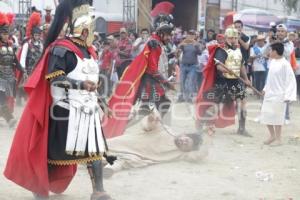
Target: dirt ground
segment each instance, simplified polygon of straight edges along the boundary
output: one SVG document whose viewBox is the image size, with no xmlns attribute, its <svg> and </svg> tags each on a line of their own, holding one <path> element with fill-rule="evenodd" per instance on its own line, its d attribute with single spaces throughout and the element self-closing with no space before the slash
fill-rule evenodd
<svg viewBox="0 0 300 200">
<path fill-rule="evenodd" d="M 217 130 L 216 134 L 209 143 L 209 155 L 201 162 L 196 164 L 181 161 L 156 165 L 145 168 L 125 171 L 116 174 L 111 178 L 105 181 L 105 187 L 108 193 L 117 200 L 222 200 L 300 200 L 300 141 L 295 140 L 294 136 L 300 135 L 300 109 L 299 102 L 292 105 L 291 110 L 291 124 L 284 127 L 283 132 L 283 145 L 277 147 L 263 146 L 263 142 L 268 136 L 266 127 L 252 120 L 259 114 L 259 101 L 253 98 L 249 98 L 247 128 L 254 138 L 247 138 L 235 135 L 236 126 Z M 4 179 L 3 172 L 14 131 L 7 128 L 6 124 L 0 120 L 0 200 L 33 200 L 32 194 L 24 189 Z M 91 186 L 88 174 L 84 166 L 80 166 L 77 175 L 68 189 L 63 195 L 51 196 L 50 200 L 89 200 L 91 191 Z M 188 105 L 182 103 L 174 105 L 172 123 L 173 129 L 179 132 L 194 132 L 194 123 Z M 17 107 L 16 115 L 20 117 L 22 108 Z"/>
</svg>

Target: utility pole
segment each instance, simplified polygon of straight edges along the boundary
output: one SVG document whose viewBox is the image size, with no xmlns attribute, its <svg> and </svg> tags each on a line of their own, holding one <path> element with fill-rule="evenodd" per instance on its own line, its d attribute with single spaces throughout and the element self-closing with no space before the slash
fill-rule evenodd
<svg viewBox="0 0 300 200">
<path fill-rule="evenodd" d="M 31 12 L 32 1 L 30 0 L 19 0 L 19 15 L 20 13 L 23 17 L 27 17 L 28 18 L 30 16 Z"/>
<path fill-rule="evenodd" d="M 231 0 L 231 2 L 232 6 L 231 6 L 233 11 L 237 11 L 238 9 L 238 0 Z"/>
<path fill-rule="evenodd" d="M 123 0 L 123 22 L 125 25 L 129 30 L 136 30 L 136 1 L 134 0 Z"/>
</svg>

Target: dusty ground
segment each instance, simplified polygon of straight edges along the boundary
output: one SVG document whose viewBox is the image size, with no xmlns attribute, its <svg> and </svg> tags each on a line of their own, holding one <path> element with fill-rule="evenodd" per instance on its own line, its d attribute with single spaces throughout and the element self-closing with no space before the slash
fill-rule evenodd
<svg viewBox="0 0 300 200">
<path fill-rule="evenodd" d="M 286 200 L 291 199 L 296 200 L 300 199 L 300 143 L 296 144 L 291 142 L 290 138 L 300 133 L 300 108 L 299 103 L 294 103 L 291 109 L 292 123 L 283 129 L 283 137 L 284 145 L 279 147 L 273 147 L 263 146 L 262 143 L 267 137 L 267 131 L 265 127 L 252 121 L 258 114 L 258 109 L 259 105 L 257 100 L 250 100 L 247 128 L 254 137 L 250 138 L 241 137 L 234 134 L 236 127 L 218 130 L 209 147 L 209 156 L 199 164 L 195 164 L 183 162 L 177 162 L 164 164 L 153 166 L 147 168 L 124 171 L 116 174 L 110 179 L 105 181 L 106 190 L 117 200 L 222 200 Z M 14 132 L 13 130 L 9 130 L 4 122 L 0 121 L 0 165 L 0 200 L 29 200 L 33 199 L 31 193 L 6 180 L 2 174 Z M 50 200 L 88 200 L 91 192 L 91 188 L 89 178 L 84 166 L 81 166 L 77 175 L 67 191 L 61 196 L 52 196 Z M 176 118 L 173 118 L 172 125 L 175 130 L 188 132 L 193 131 L 194 124 L 186 105 L 184 104 L 175 104 Z M 270 181 L 261 181 L 256 176 L 256 172 L 267 173 L 274 176 Z M 17 116 L 20 116 L 21 108 L 17 108 Z"/>
</svg>

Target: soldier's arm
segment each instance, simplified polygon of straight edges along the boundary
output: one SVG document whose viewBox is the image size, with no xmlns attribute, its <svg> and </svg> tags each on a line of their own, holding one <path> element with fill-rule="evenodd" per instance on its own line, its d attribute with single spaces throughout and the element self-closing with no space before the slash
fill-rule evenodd
<svg viewBox="0 0 300 200">
<path fill-rule="evenodd" d="M 221 48 L 218 48 L 215 53 L 215 59 L 219 60 L 221 63 L 225 64 L 225 62 L 228 56 L 225 50 Z M 216 65 L 217 70 L 222 73 L 224 73 L 228 71 L 225 69 L 224 68 L 222 65 L 218 64 L 219 65 Z"/>
<path fill-rule="evenodd" d="M 149 47 L 151 51 L 148 58 L 149 60 L 149 66 L 147 66 L 151 68 L 151 74 L 153 78 L 167 87 L 172 87 L 168 81 L 168 80 L 164 78 L 162 74 L 159 72 L 158 68 L 159 60 L 161 52 L 160 48 L 161 48 L 158 42 L 159 41 L 154 40 L 150 40 L 147 44 Z"/>
<path fill-rule="evenodd" d="M 20 63 L 23 68 L 26 68 L 26 59 L 28 51 L 29 46 L 28 43 L 29 42 L 27 42 L 23 45 L 22 50 L 20 57 Z"/>
</svg>

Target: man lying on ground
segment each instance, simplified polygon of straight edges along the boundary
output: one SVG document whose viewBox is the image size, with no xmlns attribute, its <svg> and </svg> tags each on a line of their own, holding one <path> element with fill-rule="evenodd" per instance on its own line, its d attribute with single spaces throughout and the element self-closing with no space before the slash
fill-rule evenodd
<svg viewBox="0 0 300 200">
<path fill-rule="evenodd" d="M 124 135 L 108 140 L 108 143 L 110 147 L 110 152 L 114 153 L 118 157 L 113 166 L 106 166 L 104 169 L 104 175 L 107 179 L 114 174 L 112 173 L 125 169 L 144 167 L 151 165 L 156 164 L 174 161 L 179 161 L 200 162 L 207 154 L 207 150 L 199 147 L 202 145 L 202 137 L 200 133 L 184 134 L 175 134 L 167 127 L 162 124 L 159 115 L 154 113 L 152 113 L 145 117 L 140 123 L 126 130 Z M 140 125 L 142 125 L 142 130 L 140 126 Z"/>
</svg>

